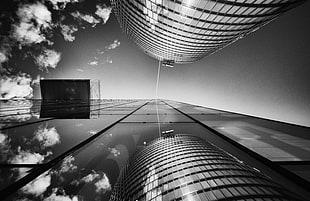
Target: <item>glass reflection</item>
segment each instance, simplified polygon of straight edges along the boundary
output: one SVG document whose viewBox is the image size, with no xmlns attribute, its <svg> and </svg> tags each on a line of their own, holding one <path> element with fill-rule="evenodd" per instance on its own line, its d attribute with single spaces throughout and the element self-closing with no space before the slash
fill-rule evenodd
<svg viewBox="0 0 310 201">
<path fill-rule="evenodd" d="M 2 128 L 0 134 L 0 190 L 4 189 L 18 180 L 33 175 L 38 169 L 49 166 L 49 170 L 34 179 L 22 188 L 18 190 L 7 200 L 109 200 L 113 189 L 122 169 L 130 158 L 137 152 L 144 149 L 154 139 L 162 136 L 181 133 L 199 137 L 239 157 L 239 163 L 249 160 L 249 156 L 230 144 L 201 125 L 180 112 L 189 113 L 191 117 L 217 130 L 224 135 L 226 131 L 235 141 L 241 140 L 247 146 L 251 142 L 254 147 L 262 145 L 267 138 L 273 146 L 275 142 L 280 142 L 295 146 L 300 145 L 303 150 L 309 152 L 306 139 L 302 144 L 303 134 L 289 135 L 294 129 L 292 128 L 285 133 L 276 126 L 268 122 L 262 123 L 245 116 L 184 104 L 169 101 L 175 108 L 169 106 L 164 101 L 158 102 L 160 124 L 160 131 L 158 130 L 155 101 L 152 101 L 121 121 L 117 122 L 145 103 L 145 100 L 130 102 L 126 100 L 118 101 L 102 101 L 92 102 L 90 106 L 90 112 L 96 111 L 97 118 L 79 119 L 75 118 L 76 113 L 73 113 L 73 119 L 68 115 L 59 119 L 46 119 L 42 122 L 32 122 L 26 121 L 24 125 L 6 128 Z M 164 176 L 150 165 L 145 173 L 146 178 L 140 190 L 147 196 L 156 200 L 164 200 L 171 197 L 179 196 L 196 188 L 195 184 L 189 184 L 191 176 L 179 177 L 182 172 L 173 174 L 174 178 L 180 178 L 169 185 L 159 185 L 162 179 L 172 180 L 169 175 Z M 69 153 L 67 151 L 98 133 L 101 133 L 97 138 Z M 163 161 L 159 164 L 169 163 L 186 162 L 170 154 L 168 161 Z M 182 182 L 187 185 L 164 194 L 168 189 L 173 189 L 173 185 L 181 185 Z M 207 192 L 202 196 L 220 196 L 215 188 L 211 195 Z M 185 199 L 207 199 L 197 194 Z M 50 165 L 50 161 L 58 158 L 60 162 Z M 149 184 L 157 190 L 147 191 Z M 116 125 L 106 130 L 106 128 L 117 121 Z M 209 183 L 202 182 L 201 185 L 209 186 Z M 221 181 L 214 180 L 214 185 Z M 155 114 L 147 114 L 153 110 Z M 182 146 L 177 143 L 172 146 Z M 31 107 L 38 107 L 36 103 Z M 161 149 L 165 154 L 167 150 Z M 193 161 L 193 165 L 199 164 Z M 290 139 L 288 143 L 285 139 Z M 180 164 L 180 169 L 184 165 Z"/>
</svg>

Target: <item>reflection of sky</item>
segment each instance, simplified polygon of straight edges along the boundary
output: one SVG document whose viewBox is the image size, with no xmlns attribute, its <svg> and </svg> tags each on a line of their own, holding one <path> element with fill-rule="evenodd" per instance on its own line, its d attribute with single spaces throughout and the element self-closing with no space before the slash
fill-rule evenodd
<svg viewBox="0 0 310 201">
<path fill-rule="evenodd" d="M 100 133 L 105 128 L 131 112 L 136 108 L 145 103 L 145 100 L 130 104 L 106 108 L 104 104 L 95 108 L 101 108 L 97 119 L 54 119 L 43 122 L 34 122 L 29 119 L 29 125 L 13 127 L 8 129 L 2 129 L 0 135 L 1 163 L 24 164 L 32 164 L 32 167 L 25 167 L 13 168 L 9 171 L 0 173 L 2 178 L 1 183 L 2 189 L 20 177 L 31 174 L 30 170 L 38 164 L 44 164 L 60 156 L 61 161 L 24 187 L 19 193 L 12 196 L 17 199 L 27 198 L 31 200 L 50 200 L 57 199 L 78 200 L 82 199 L 87 200 L 108 200 L 122 168 L 133 154 L 137 151 L 144 148 L 146 144 L 159 136 L 156 120 L 156 108 L 154 103 L 149 103 L 121 122 L 102 133 L 98 138 L 80 149 L 67 155 L 61 155 L 66 151 L 87 139 Z M 202 122 L 207 124 L 232 137 L 237 141 L 245 145 L 250 143 L 254 146 L 270 146 L 277 149 L 275 142 L 281 142 L 293 147 L 300 147 L 309 153 L 307 142 L 301 135 L 293 136 L 290 132 L 284 133 L 285 127 L 280 126 L 283 130 L 271 129 L 270 123 L 262 124 L 248 117 L 217 111 L 195 106 L 169 102 L 179 110 L 184 111 Z M 206 129 L 191 119 L 160 101 L 158 106 L 161 123 L 161 135 L 172 133 L 180 133 L 198 136 L 211 142 L 220 147 L 224 145 Z M 146 180 L 156 181 L 158 178 L 151 166 Z M 290 157 L 296 157 L 296 153 L 289 150 Z M 115 105 L 123 102 L 116 100 Z M 240 124 L 240 120 L 249 121 Z M 159 188 L 156 195 L 161 193 Z M 1 175 L 7 174 L 9 178 Z M 266 138 L 266 133 L 271 134 Z"/>
</svg>

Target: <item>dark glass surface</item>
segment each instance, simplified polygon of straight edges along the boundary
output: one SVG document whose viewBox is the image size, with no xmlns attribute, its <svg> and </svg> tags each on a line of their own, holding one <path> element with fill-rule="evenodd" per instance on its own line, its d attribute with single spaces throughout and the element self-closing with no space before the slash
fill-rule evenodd
<svg viewBox="0 0 310 201">
<path fill-rule="evenodd" d="M 31 200 L 55 200 L 59 199 L 84 200 L 108 200 L 117 179 L 126 161 L 136 152 L 143 149 L 151 141 L 163 135 L 170 134 L 185 134 L 199 137 L 227 151 L 242 161 L 249 161 L 255 168 L 260 169 L 261 165 L 256 165 L 255 160 L 245 153 L 241 152 L 234 146 L 203 126 L 206 125 L 228 137 L 236 141 L 241 140 L 247 141 L 252 140 L 254 146 L 260 146 L 261 142 L 256 139 L 263 139 L 270 140 L 265 132 L 272 130 L 274 135 L 269 136 L 273 142 L 290 139 L 286 144 L 307 143 L 307 137 L 304 142 L 296 141 L 296 138 L 301 138 L 308 130 L 304 128 L 300 133 L 300 127 L 296 127 L 296 135 L 291 134 L 295 127 L 291 127 L 285 134 L 283 127 L 292 125 L 282 124 L 236 114 L 170 101 L 157 101 L 143 100 L 96 100 L 90 102 L 88 115 L 86 119 L 77 118 L 79 113 L 86 113 L 78 109 L 59 117 L 55 114 L 60 113 L 62 108 L 74 108 L 84 106 L 76 102 L 55 102 L 43 103 L 39 101 L 24 100 L 26 101 L 6 101 L 1 104 L 0 112 L 2 117 L 0 139 L 0 186 L 1 195 L 7 195 L 8 189 L 16 189 L 7 199 L 12 200 L 26 199 Z M 39 118 L 42 106 L 52 110 L 53 118 Z M 295 166 L 290 168 L 286 166 L 289 171 L 299 173 L 302 177 L 306 172 Z M 305 157 L 309 156 L 309 152 L 295 153 L 296 149 L 288 149 L 295 157 L 299 154 Z M 164 196 L 172 197 L 182 192 L 182 187 Z M 194 185 L 188 185 L 188 190 L 195 189 Z M 21 187 L 15 187 L 19 182 L 24 182 Z M 273 136 L 286 136 L 286 138 L 277 138 Z M 268 143 L 277 148 L 277 144 Z M 261 138 L 250 138 L 255 135 Z M 247 143 L 243 144 L 252 150 Z M 307 149 L 306 146 L 299 149 Z M 198 193 L 194 197 L 198 199 Z M 246 136 L 244 130 L 248 132 Z"/>
</svg>

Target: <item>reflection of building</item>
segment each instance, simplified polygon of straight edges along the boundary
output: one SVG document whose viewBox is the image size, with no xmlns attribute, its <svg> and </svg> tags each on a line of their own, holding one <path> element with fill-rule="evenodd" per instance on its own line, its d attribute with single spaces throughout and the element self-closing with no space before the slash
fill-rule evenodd
<svg viewBox="0 0 310 201">
<path fill-rule="evenodd" d="M 212 0 L 208 1 L 204 0 L 184 0 L 176 1 L 154 0 L 145 0 L 141 1 L 131 0 L 111 0 L 114 7 L 114 11 L 123 30 L 128 36 L 132 40 L 149 55 L 159 60 L 170 60 L 176 63 L 183 63 L 196 61 L 221 49 L 252 32 L 274 19 L 280 14 L 286 11 L 304 1 L 305 0 L 285 1 L 287 0 L 271 1 L 235 1 L 229 0 L 225 1 L 221 0 Z"/>
<path fill-rule="evenodd" d="M 123 170 L 120 176 L 112 194 L 109 200 L 153 200 L 157 201 L 162 200 L 265 200 L 300 200 L 295 195 L 274 182 L 269 178 L 255 169 L 250 167 L 227 153 L 211 144 L 206 142 L 199 138 L 194 136 L 176 134 L 178 135 L 168 135 L 154 140 L 144 149 L 133 156 Z"/>
<path fill-rule="evenodd" d="M 167 100 L 92 100 L 89 109 L 91 113 L 98 112 L 98 118 L 77 119 L 84 113 L 74 101 L 52 101 L 48 102 L 40 101 L 15 101 L 8 104 L 1 104 L 0 141 L 0 197 L 5 200 L 57 200 L 55 196 L 74 200 L 78 195 L 84 200 L 110 200 L 116 200 L 120 197 L 127 201 L 129 197 L 135 200 L 169 200 L 183 196 L 181 200 L 197 200 L 201 196 L 202 200 L 222 198 L 226 200 L 254 201 L 259 200 L 294 200 L 289 193 L 284 193 L 280 184 L 307 200 L 310 195 L 310 164 L 310 145 L 309 128 L 223 111 Z M 32 112 L 40 110 L 52 118 L 42 118 L 34 117 Z M 24 119 L 25 114 L 33 117 Z M 68 108 L 73 108 L 71 115 Z M 179 133 L 184 134 L 172 136 Z"/>
</svg>

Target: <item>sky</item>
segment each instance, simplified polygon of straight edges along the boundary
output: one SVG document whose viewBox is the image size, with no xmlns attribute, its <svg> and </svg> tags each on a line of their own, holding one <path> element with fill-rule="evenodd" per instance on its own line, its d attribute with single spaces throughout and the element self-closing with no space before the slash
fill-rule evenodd
<svg viewBox="0 0 310 201">
<path fill-rule="evenodd" d="M 66 78 L 99 80 L 101 85 L 101 98 L 155 98 L 155 91 L 158 65 L 158 61 L 144 54 L 122 31 L 113 13 L 110 2 L 106 0 L 56 0 L 34 1 L 1 0 L 0 7 L 0 61 L 1 69 L 0 90 L 2 99 L 19 98 L 40 98 L 39 79 L 54 78 Z M 310 83 L 309 79 L 310 71 L 310 59 L 308 52 L 310 29 L 310 2 L 306 3 L 284 14 L 264 27 L 216 53 L 191 64 L 176 65 L 172 68 L 161 68 L 158 92 L 158 98 L 174 100 L 207 107 L 287 122 L 300 125 L 310 126 Z"/>
</svg>

